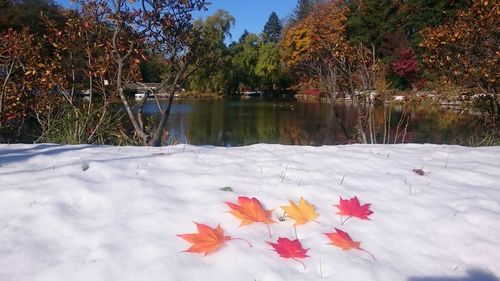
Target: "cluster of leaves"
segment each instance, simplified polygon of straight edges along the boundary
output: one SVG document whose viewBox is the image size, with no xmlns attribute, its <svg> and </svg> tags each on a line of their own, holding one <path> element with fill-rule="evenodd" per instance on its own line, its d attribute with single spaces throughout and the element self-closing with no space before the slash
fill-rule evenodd
<svg viewBox="0 0 500 281">
<path fill-rule="evenodd" d="M 287 65 L 299 75 L 299 79 L 306 83 L 312 80 L 318 85 L 317 87 L 327 94 L 334 102 L 337 94 L 349 94 L 354 100 L 356 88 L 368 91 L 373 90 L 377 68 L 377 63 L 374 52 L 366 48 L 364 44 L 353 45 L 349 40 L 346 24 L 349 18 L 350 9 L 343 1 L 337 0 L 316 4 L 307 17 L 286 29 L 281 46 L 282 55 Z"/>
<path fill-rule="evenodd" d="M 42 13 L 47 17 L 56 22 L 61 27 L 67 19 L 61 11 L 61 8 L 56 5 L 53 0 L 25 0 L 21 1 L 11 0 L 0 0 L 0 33 L 12 29 L 19 32 L 28 26 L 32 33 L 39 34 L 45 33 L 46 29 L 44 22 L 40 20 L 40 14 Z"/>
<path fill-rule="evenodd" d="M 391 65 L 392 71 L 400 77 L 405 79 L 415 90 L 415 83 L 418 76 L 420 70 L 418 65 L 418 61 L 415 54 L 413 50 L 408 48 L 403 48 L 399 50 L 398 57 L 393 61 Z"/>
<path fill-rule="evenodd" d="M 58 100 L 58 96 L 50 95 L 50 91 L 57 83 L 60 79 L 60 75 L 56 73 L 57 66 L 45 54 L 44 45 L 36 38 L 34 34 L 30 33 L 28 28 L 24 28 L 20 32 L 10 29 L 0 35 L 0 127 L 7 127 L 19 135 L 25 121 L 30 114 L 46 110 L 49 102 Z"/>
<path fill-rule="evenodd" d="M 281 50 L 285 62 L 291 66 L 297 81 L 307 85 L 313 80 L 321 90 L 329 94 L 336 91 L 347 91 L 349 81 L 344 82 L 344 87 L 339 73 L 332 70 L 336 67 L 340 70 L 339 64 L 334 64 L 327 60 L 335 55 L 345 58 L 353 73 L 353 81 L 355 90 L 367 90 L 362 73 L 355 73 L 366 66 L 375 65 L 381 63 L 390 67 L 373 67 L 379 69 L 391 69 L 392 71 L 377 79 L 389 79 L 388 83 L 399 87 L 416 89 L 425 85 L 425 80 L 437 80 L 444 75 L 459 85 L 468 87 L 480 85 L 490 93 L 495 92 L 498 86 L 498 47 L 499 43 L 497 26 L 499 21 L 498 1 L 446 0 L 427 1 L 369 0 L 345 1 L 330 0 L 328 1 L 299 1 L 297 11 L 287 27 L 281 42 Z M 373 57 L 381 58 L 380 63 L 356 57 L 360 53 L 352 50 L 360 44 L 373 47 Z M 337 79 L 337 83 L 332 83 L 333 77 Z M 331 47 L 325 49 L 325 43 Z"/>
<path fill-rule="evenodd" d="M 246 240 L 225 235 L 219 224 L 214 228 L 203 224 L 195 223 L 197 227 L 198 233 L 176 235 L 193 245 L 184 252 L 199 253 L 206 255 L 218 250 L 226 241 L 237 239 L 244 240 L 252 247 Z M 249 225 L 255 223 L 264 223 L 268 230 L 270 239 L 271 235 L 269 224 L 277 223 L 271 219 L 272 211 L 264 209 L 260 201 L 256 198 L 252 198 L 240 196 L 237 203 L 225 202 L 230 209 L 230 213 L 235 217 L 241 221 L 240 226 Z M 280 207 L 288 218 L 295 220 L 294 227 L 311 222 L 321 223 L 315 220 L 319 215 L 316 210 L 315 206 L 307 202 L 303 197 L 297 202 L 289 201 L 290 205 Z M 308 257 L 307 252 L 310 249 L 304 249 L 301 243 L 298 239 L 291 239 L 284 237 L 279 237 L 276 242 L 266 241 L 278 254 L 281 257 L 295 260 L 301 263 L 305 269 L 305 264 L 299 260 Z M 341 224 L 345 223 L 349 218 L 354 217 L 367 221 L 373 212 L 369 209 L 370 204 L 361 204 L 356 196 L 348 200 L 340 199 L 339 205 L 333 205 L 339 209 L 338 215 L 347 217 Z M 334 228 L 335 232 L 328 233 L 324 233 L 330 241 L 330 244 L 338 247 L 344 250 L 358 249 L 366 252 L 375 259 L 370 253 L 360 247 L 360 242 L 353 241 L 349 234 L 337 228 Z"/>
<path fill-rule="evenodd" d="M 456 17 L 439 26 L 428 28 L 422 31 L 423 39 L 419 46 L 423 49 L 423 60 L 428 68 L 460 85 L 469 86 L 481 86 L 489 92 L 496 92 L 500 82 L 500 49 L 500 33 L 498 26 L 500 19 L 500 0 L 474 0 L 469 8 L 459 12 Z"/>
<path fill-rule="evenodd" d="M 205 0 L 185 0 L 152 1 L 118 0 L 111 1 L 97 0 L 75 0 L 75 9 L 60 12 L 64 20 L 60 21 L 42 13 L 42 19 L 36 22 L 44 27 L 38 35 L 26 28 L 21 31 L 10 29 L 0 34 L 0 113 L 0 127 L 22 124 L 29 115 L 35 117 L 43 132 L 44 141 L 55 132 L 71 132 L 79 142 L 93 142 L 104 129 L 119 123 L 108 116 L 116 116 L 111 103 L 118 100 L 122 103 L 133 127 L 133 131 L 138 142 L 147 145 L 160 145 L 164 132 L 174 93 L 185 76 L 187 68 L 202 51 L 198 46 L 199 38 L 195 32 L 191 12 L 205 8 Z M 147 59 L 147 54 L 160 54 L 166 63 L 161 88 L 166 88 L 171 97 L 166 105 L 159 108 L 162 114 L 155 127 L 144 124 L 142 110 L 143 100 L 139 105 L 139 109 L 134 112 L 125 92 L 127 82 L 140 81 L 139 64 Z M 89 97 L 89 103 L 74 98 L 84 90 Z M 72 120 L 71 124 L 61 123 L 53 120 Z M 18 6 L 9 2 L 9 11 Z M 62 113 L 70 118 L 60 118 Z M 65 104 L 58 104 L 61 99 Z"/>
</svg>

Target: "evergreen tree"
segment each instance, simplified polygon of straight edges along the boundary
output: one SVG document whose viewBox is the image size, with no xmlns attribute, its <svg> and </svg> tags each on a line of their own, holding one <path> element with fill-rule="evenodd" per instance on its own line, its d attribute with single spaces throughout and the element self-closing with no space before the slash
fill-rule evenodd
<svg viewBox="0 0 500 281">
<path fill-rule="evenodd" d="M 389 33 L 395 32 L 397 28 L 398 18 L 398 9 L 399 1 L 391 0 L 360 0 L 356 1 L 349 1 L 350 11 L 349 19 L 346 24 L 348 29 L 349 39 L 352 43 L 363 43 L 369 46 L 369 45 L 373 44 L 378 48 Z"/>
<path fill-rule="evenodd" d="M 275 12 L 272 12 L 267 22 L 264 27 L 263 32 L 263 38 L 265 43 L 272 42 L 276 43 L 279 41 L 283 27 L 278 16 Z"/>
<path fill-rule="evenodd" d="M 240 37 L 238 41 L 240 44 L 244 43 L 246 38 L 250 33 L 245 29 L 241 36 Z"/>
<path fill-rule="evenodd" d="M 470 0 L 358 0 L 350 0 L 348 4 L 351 12 L 347 24 L 350 42 L 357 44 L 361 42 L 367 45 L 374 44 L 384 54 L 390 54 L 400 48 L 407 48 L 412 43 L 414 47 L 418 46 L 419 39 L 418 32 L 427 27 L 433 27 L 438 25 L 448 18 L 452 18 L 458 10 L 465 8 L 470 4 Z"/>
<path fill-rule="evenodd" d="M 297 5 L 292 14 L 292 23 L 296 23 L 302 20 L 307 17 L 313 9 L 313 6 L 318 3 L 323 2 L 322 0 L 298 0 L 298 1 Z"/>
<path fill-rule="evenodd" d="M 311 0 L 299 0 L 296 7 L 293 12 L 293 16 L 295 21 L 299 21 L 303 19 L 309 14 L 312 9 L 312 5 Z"/>
<path fill-rule="evenodd" d="M 409 2 L 402 6 L 401 12 L 399 16 L 405 31 L 405 34 L 417 45 L 420 40 L 418 32 L 428 27 L 435 27 L 443 23 L 445 20 L 453 18 L 456 14 L 459 11 L 470 6 L 471 0 L 415 0 Z"/>
</svg>

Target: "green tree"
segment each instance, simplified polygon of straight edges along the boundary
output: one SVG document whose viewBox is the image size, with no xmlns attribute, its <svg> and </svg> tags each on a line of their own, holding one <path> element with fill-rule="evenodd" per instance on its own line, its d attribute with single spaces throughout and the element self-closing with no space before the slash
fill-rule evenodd
<svg viewBox="0 0 500 281">
<path fill-rule="evenodd" d="M 435 27 L 441 24 L 446 20 L 454 17 L 458 11 L 467 7 L 471 4 L 471 0 L 415 0 L 413 1 L 408 1 L 401 5 L 399 13 L 399 20 L 405 33 L 414 44 L 416 47 L 421 39 L 418 32 L 428 27 Z"/>
<path fill-rule="evenodd" d="M 278 16 L 275 12 L 272 12 L 269 18 L 264 27 L 262 35 L 265 43 L 272 42 L 276 43 L 280 40 L 281 32 L 283 28 L 280 20 Z"/>
<path fill-rule="evenodd" d="M 252 33 L 249 33 L 242 44 L 234 44 L 232 47 L 232 52 L 231 65 L 235 68 L 235 72 L 239 77 L 235 78 L 240 87 L 248 87 L 254 89 L 258 88 L 260 85 L 260 80 L 258 76 L 255 72 L 255 70 L 259 57 L 259 49 L 261 41 L 257 35 Z"/>
<path fill-rule="evenodd" d="M 391 0 L 359 0 L 355 1 L 349 1 L 350 13 L 346 23 L 349 39 L 353 44 L 362 43 L 368 46 L 372 44 L 379 48 L 383 40 L 387 38 L 388 34 L 396 30 L 398 21 L 398 16 L 397 14 L 399 1 Z"/>
<path fill-rule="evenodd" d="M 45 25 L 41 19 L 42 12 L 47 17 L 55 22 L 60 26 L 64 26 L 65 19 L 59 6 L 58 6 L 51 0 L 24 0 L 20 1 L 10 0 L 0 0 L 0 33 L 10 28 L 20 32 L 25 27 L 29 27 L 31 32 L 40 35 L 45 31 Z"/>
<path fill-rule="evenodd" d="M 197 60 L 199 62 L 191 67 L 192 74 L 188 81 L 188 86 L 193 90 L 204 92 L 217 92 L 226 90 L 226 77 L 225 72 L 228 67 L 227 64 L 228 49 L 224 42 L 227 36 L 230 36 L 230 28 L 234 25 L 235 19 L 226 11 L 222 10 L 218 10 L 214 15 L 207 17 L 205 21 L 199 20 L 195 23 L 195 28 L 200 32 L 200 39 L 201 51 Z"/>
<path fill-rule="evenodd" d="M 139 66 L 141 75 L 144 83 L 160 83 L 162 80 L 162 78 L 167 70 L 167 61 L 165 57 L 160 54 L 150 54 L 147 61 L 142 61 Z"/>
<path fill-rule="evenodd" d="M 241 36 L 240 37 L 238 41 L 238 43 L 242 44 L 243 43 L 245 42 L 245 38 L 251 33 L 247 32 L 249 31 L 245 29 Z"/>
<path fill-rule="evenodd" d="M 279 49 L 276 43 L 268 42 L 270 43 L 264 43 L 260 46 L 258 60 L 255 69 L 255 73 L 260 79 L 263 86 L 268 88 L 273 87 L 280 82 L 282 74 L 281 63 L 279 53 Z"/>
</svg>

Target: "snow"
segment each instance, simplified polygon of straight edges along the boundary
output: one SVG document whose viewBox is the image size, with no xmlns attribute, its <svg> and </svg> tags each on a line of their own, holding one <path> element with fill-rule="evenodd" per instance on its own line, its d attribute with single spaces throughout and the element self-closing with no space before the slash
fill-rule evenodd
<svg viewBox="0 0 500 281">
<path fill-rule="evenodd" d="M 380 280 L 429 281 L 433 280 L 482 281 L 500 280 L 500 147 L 475 148 L 429 144 L 324 146 L 320 147 L 271 145 L 263 144 L 232 148 L 181 145 L 158 148 L 95 146 L 66 146 L 39 144 L 35 145 L 0 145 L 0 280 L 13 281 L 106 280 Z M 224 201 L 236 202 L 238 196 L 257 197 L 267 209 L 274 209 L 272 218 L 278 222 L 270 226 L 274 242 L 279 237 L 295 238 L 292 219 L 281 222 L 276 219 L 283 214 L 279 206 L 287 205 L 289 199 L 298 201 L 301 196 L 317 207 L 319 223 L 312 222 L 297 227 L 297 235 L 310 257 L 302 260 L 306 268 L 294 260 L 280 258 L 264 241 L 270 241 L 265 224 L 255 224 L 239 227 L 239 221 L 229 213 Z M 238 240 L 228 241 L 218 252 L 205 256 L 181 252 L 191 245 L 175 235 L 196 232 L 194 221 L 215 227 L 219 222 L 227 235 L 248 239 L 254 247 Z M 342 226 L 334 204 L 338 204 L 340 198 L 358 197 L 362 204 L 371 202 L 371 220 L 350 219 Z M 331 245 L 323 233 L 332 231 L 334 227 L 344 230 L 377 258 L 376 262 L 365 252 L 355 250 L 344 251 Z M 412 169 L 424 169 L 425 175 L 417 175 Z M 232 191 L 221 191 L 222 187 L 231 187 Z"/>
</svg>

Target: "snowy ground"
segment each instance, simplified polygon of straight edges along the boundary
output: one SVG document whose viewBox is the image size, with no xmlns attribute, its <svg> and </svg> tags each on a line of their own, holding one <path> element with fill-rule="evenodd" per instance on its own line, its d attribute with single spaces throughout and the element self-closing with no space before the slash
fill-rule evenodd
<svg viewBox="0 0 500 281">
<path fill-rule="evenodd" d="M 500 147 L 480 148 L 432 145 L 361 145 L 312 147 L 265 145 L 231 148 L 201 147 L 179 145 L 161 148 L 74 146 L 40 145 L 0 145 L 0 281 L 133 280 L 337 280 L 492 281 L 500 278 Z M 238 227 L 239 221 L 229 213 L 224 201 L 236 202 L 238 196 L 257 197 L 267 209 L 274 209 L 273 220 L 283 214 L 279 207 L 303 197 L 317 207 L 320 223 L 311 223 L 297 227 L 297 235 L 310 257 L 302 260 L 307 268 L 293 260 L 280 258 L 264 241 L 270 241 L 264 224 Z M 226 234 L 247 239 L 253 244 L 253 248 L 240 241 L 229 241 L 218 251 L 206 257 L 190 253 L 181 253 L 190 245 L 175 234 L 193 233 L 196 229 L 192 221 L 215 226 L 220 223 Z M 357 196 L 362 203 L 371 203 L 371 220 L 350 219 L 342 226 L 334 204 L 339 204 L 339 196 L 346 198 Z M 333 227 L 342 228 L 378 259 L 375 263 L 368 254 L 358 250 L 344 251 L 331 245 L 323 233 L 332 231 Z M 279 237 L 295 238 L 292 220 L 270 224 L 274 242 Z M 411 170 L 420 168 L 427 173 L 421 177 Z M 221 191 L 222 187 L 231 187 L 233 191 Z"/>
</svg>

